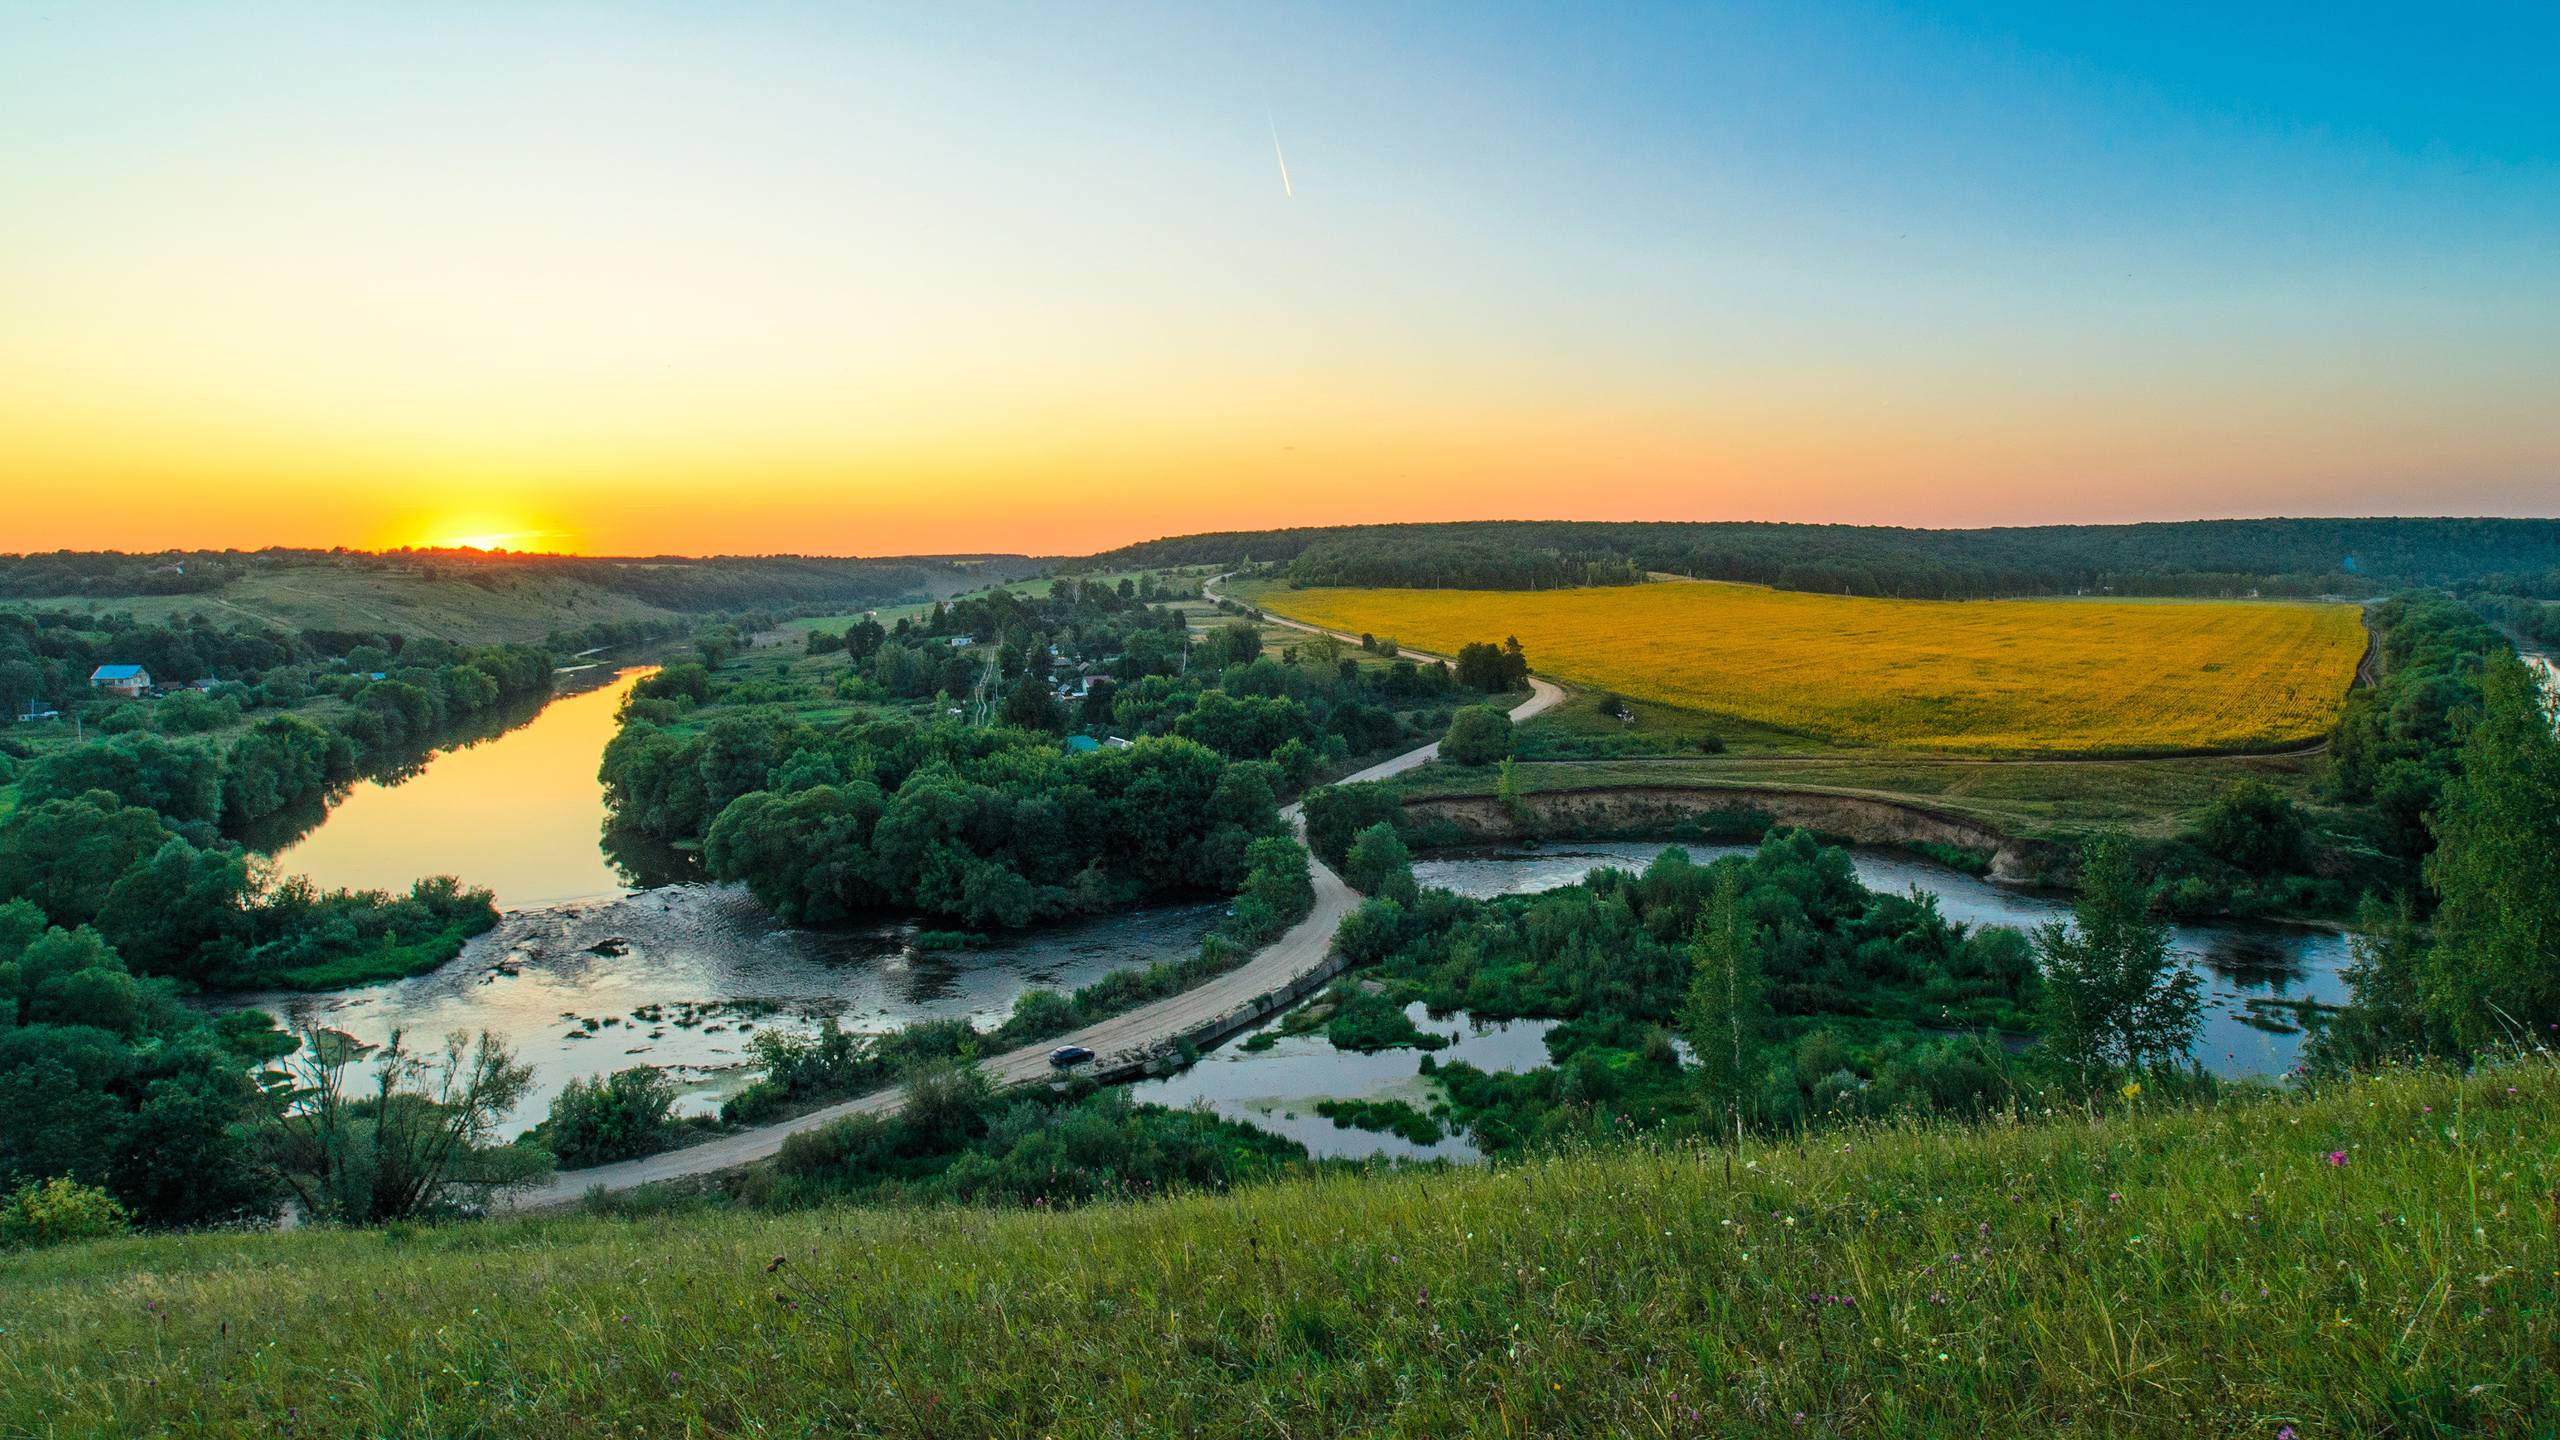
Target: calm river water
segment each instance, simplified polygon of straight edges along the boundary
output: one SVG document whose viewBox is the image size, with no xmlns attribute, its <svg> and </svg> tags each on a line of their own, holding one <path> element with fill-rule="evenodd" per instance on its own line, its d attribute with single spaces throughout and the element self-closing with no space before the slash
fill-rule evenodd
<svg viewBox="0 0 2560 1440">
<path fill-rule="evenodd" d="M 404 890 L 420 876 L 448 873 L 493 892 L 502 910 L 578 902 L 629 894 L 646 880 L 609 857 L 600 842 L 607 813 L 597 769 L 623 697 L 655 667 L 596 666 L 562 675 L 560 692 L 520 725 L 437 752 L 391 778 L 358 780 L 332 802 L 318 827 L 271 850 L 281 873 L 306 875 L 322 888 Z"/>
</svg>

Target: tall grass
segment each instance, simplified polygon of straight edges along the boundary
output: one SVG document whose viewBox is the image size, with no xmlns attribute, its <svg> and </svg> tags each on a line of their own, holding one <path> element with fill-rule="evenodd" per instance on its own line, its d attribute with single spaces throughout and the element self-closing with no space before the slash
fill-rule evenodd
<svg viewBox="0 0 2560 1440">
<path fill-rule="evenodd" d="M 104 1242 L 13 1258 L 0 1267 L 0 1435 L 794 1436 L 1713 1435 L 2535 1435 L 2559 1416 L 2556 1078 L 2537 1068 L 2468 1079 L 2398 1072 L 2317 1093 L 2181 1111 L 2022 1118 L 1980 1128 L 1900 1123 L 1742 1151 L 1610 1149 L 1483 1171 L 1329 1174 L 1240 1193 L 1056 1213 L 829 1210 L 769 1218 L 723 1213 Z"/>
</svg>

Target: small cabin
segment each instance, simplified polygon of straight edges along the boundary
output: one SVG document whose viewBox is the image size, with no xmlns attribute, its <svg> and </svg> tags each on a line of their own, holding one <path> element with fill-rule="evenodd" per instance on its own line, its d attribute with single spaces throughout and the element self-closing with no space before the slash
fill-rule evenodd
<svg viewBox="0 0 2560 1440">
<path fill-rule="evenodd" d="M 89 678 L 91 687 L 127 698 L 139 697 L 151 688 L 153 682 L 146 668 L 137 664 L 110 664 L 97 667 Z"/>
</svg>

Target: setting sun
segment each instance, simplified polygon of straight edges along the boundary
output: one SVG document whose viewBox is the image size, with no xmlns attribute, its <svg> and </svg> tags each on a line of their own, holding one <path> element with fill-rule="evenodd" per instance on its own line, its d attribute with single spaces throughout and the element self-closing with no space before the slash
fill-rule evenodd
<svg viewBox="0 0 2560 1440">
<path fill-rule="evenodd" d="M 468 549 L 487 551 L 521 548 L 517 542 L 528 538 L 523 532 L 493 532 L 478 534 L 452 536 L 433 542 L 435 548 Z"/>
</svg>

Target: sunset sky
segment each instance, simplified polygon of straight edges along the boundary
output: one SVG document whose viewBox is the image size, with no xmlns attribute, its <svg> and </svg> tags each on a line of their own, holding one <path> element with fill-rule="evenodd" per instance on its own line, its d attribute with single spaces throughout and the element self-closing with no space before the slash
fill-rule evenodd
<svg viewBox="0 0 2560 1440">
<path fill-rule="evenodd" d="M 2560 8 L 2115 6 L 1243 7 L 132 3 L 11 0 L 0 23 L 0 550 L 482 542 L 593 553 L 1083 551 L 1164 533 L 1268 525 L 1443 518 L 1777 519 L 1951 525 L 2279 514 L 2560 514 Z"/>
</svg>

